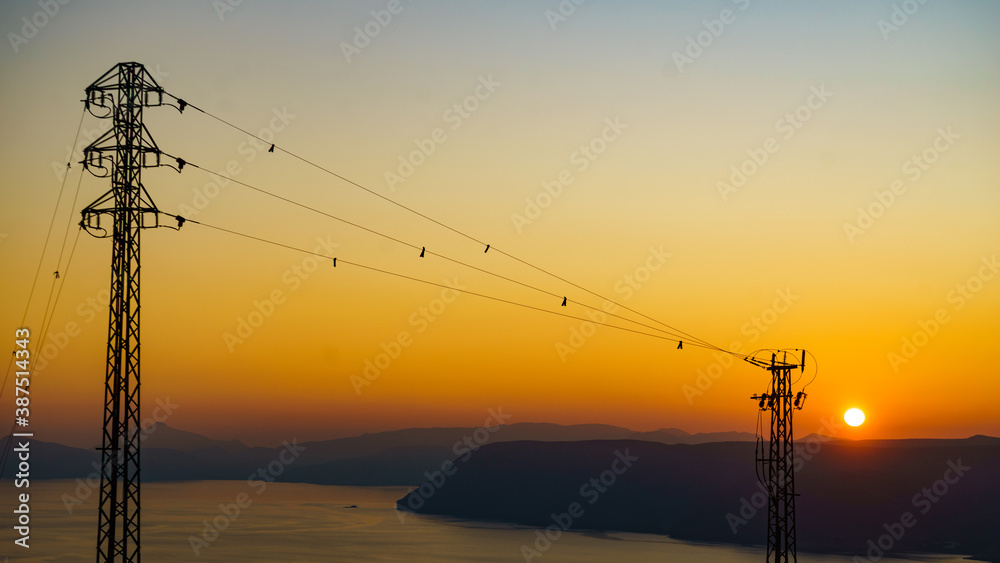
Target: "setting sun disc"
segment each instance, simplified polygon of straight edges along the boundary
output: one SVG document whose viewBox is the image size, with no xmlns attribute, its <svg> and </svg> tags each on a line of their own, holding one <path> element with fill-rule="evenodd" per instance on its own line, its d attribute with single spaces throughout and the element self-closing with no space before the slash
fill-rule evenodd
<svg viewBox="0 0 1000 563">
<path fill-rule="evenodd" d="M 845 422 L 850 426 L 855 427 L 860 426 L 865 420 L 865 416 L 864 412 L 857 408 L 851 408 L 845 412 L 844 417 Z"/>
</svg>

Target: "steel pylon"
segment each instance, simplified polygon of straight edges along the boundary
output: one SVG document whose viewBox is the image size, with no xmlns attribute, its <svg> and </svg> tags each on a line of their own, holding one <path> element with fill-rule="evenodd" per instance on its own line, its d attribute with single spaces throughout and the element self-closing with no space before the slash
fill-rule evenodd
<svg viewBox="0 0 1000 563">
<path fill-rule="evenodd" d="M 760 451 L 757 458 L 768 492 L 768 524 L 766 561 L 776 563 L 797 562 L 795 511 L 795 499 L 794 472 L 793 411 L 802 408 L 806 393 L 800 392 L 793 397 L 791 374 L 793 369 L 804 368 L 805 353 L 801 364 L 777 360 L 777 355 L 773 353 L 769 364 L 757 361 L 751 361 L 771 372 L 771 381 L 765 394 L 751 397 L 759 402 L 760 410 L 770 412 L 770 438 L 766 454 Z"/>
<path fill-rule="evenodd" d="M 112 250 L 109 319 L 105 388 L 97 544 L 97 562 L 140 562 L 140 393 L 140 233 L 142 229 L 158 226 L 158 211 L 141 183 L 141 172 L 144 167 L 159 165 L 160 153 L 143 124 L 143 107 L 162 105 L 163 91 L 142 64 L 119 63 L 86 88 L 85 106 L 95 117 L 112 119 L 113 127 L 84 150 L 83 167 L 98 177 L 111 177 L 111 189 L 82 211 L 81 227 L 94 236 L 112 239 Z"/>
</svg>

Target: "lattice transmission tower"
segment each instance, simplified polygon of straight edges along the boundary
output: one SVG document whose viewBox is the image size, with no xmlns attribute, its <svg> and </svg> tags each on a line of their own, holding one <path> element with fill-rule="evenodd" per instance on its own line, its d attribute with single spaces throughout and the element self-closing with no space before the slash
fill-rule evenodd
<svg viewBox="0 0 1000 563">
<path fill-rule="evenodd" d="M 139 449 L 140 371 L 140 233 L 142 229 L 160 226 L 158 222 L 159 212 L 141 182 L 142 168 L 160 165 L 160 152 L 143 124 L 143 108 L 163 105 L 163 90 L 141 63 L 118 63 L 86 89 L 85 107 L 94 117 L 112 119 L 112 128 L 84 149 L 83 167 L 97 177 L 111 177 L 111 189 L 83 210 L 80 226 L 97 238 L 110 238 L 112 242 L 110 304 L 105 389 L 97 545 L 97 562 L 140 562 L 140 454 Z"/>
<path fill-rule="evenodd" d="M 805 370 L 805 351 L 800 362 L 788 362 L 787 353 L 783 353 L 782 361 L 777 359 L 777 354 L 772 353 L 769 363 L 752 357 L 747 360 L 771 372 L 771 382 L 765 394 L 751 396 L 762 411 L 770 411 L 770 439 L 766 454 L 762 449 L 758 449 L 757 462 L 762 470 L 768 493 L 768 524 L 766 561 L 776 563 L 797 562 L 795 513 L 794 458 L 793 425 L 793 411 L 803 408 L 806 395 L 803 390 L 793 396 L 792 385 L 792 370 L 797 369 Z"/>
</svg>

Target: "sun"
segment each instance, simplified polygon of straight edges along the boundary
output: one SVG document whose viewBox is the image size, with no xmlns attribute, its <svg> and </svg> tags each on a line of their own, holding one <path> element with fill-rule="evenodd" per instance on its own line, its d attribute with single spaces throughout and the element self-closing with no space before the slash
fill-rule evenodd
<svg viewBox="0 0 1000 563">
<path fill-rule="evenodd" d="M 865 420 L 865 416 L 864 412 L 857 408 L 851 408 L 845 412 L 844 417 L 845 422 L 850 426 L 855 427 L 860 426 Z"/>
</svg>

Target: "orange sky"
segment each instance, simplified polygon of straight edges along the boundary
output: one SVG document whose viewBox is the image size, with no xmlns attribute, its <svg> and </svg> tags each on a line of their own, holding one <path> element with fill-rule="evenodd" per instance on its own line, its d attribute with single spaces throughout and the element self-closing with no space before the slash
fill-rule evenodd
<svg viewBox="0 0 1000 563">
<path fill-rule="evenodd" d="M 803 436 L 856 405 L 869 415 L 863 427 L 835 431 L 846 438 L 1000 435 L 995 346 L 1000 331 L 998 163 L 1000 70 L 995 5 L 927 4 L 891 30 L 892 3 L 821 3 L 793 8 L 721 1 L 698 5 L 586 3 L 564 20 L 546 13 L 559 5 L 405 3 L 367 44 L 356 37 L 387 4 L 298 4 L 296 10 L 246 5 L 218 15 L 210 6 L 136 6 L 122 2 L 65 6 L 28 40 L 4 45 L 0 145 L 0 264 L 0 319 L 8 335 L 19 326 L 61 182 L 56 170 L 66 159 L 85 87 L 118 61 L 142 61 L 167 91 L 405 205 L 620 303 L 725 348 L 808 348 L 818 359 L 818 372 L 795 428 Z M 489 408 L 503 408 L 516 421 L 616 424 L 639 430 L 676 426 L 691 431 L 754 430 L 755 406 L 747 397 L 762 390 L 767 372 L 742 362 L 723 366 L 706 350 L 533 311 L 341 265 L 189 224 L 180 231 L 143 231 L 142 387 L 144 414 L 168 397 L 177 407 L 166 423 L 208 435 L 264 444 L 414 426 L 481 425 Z M 260 187 L 411 243 L 570 298 L 569 304 L 399 245 L 233 184 L 221 188 L 199 169 L 145 169 L 144 185 L 165 212 L 396 272 L 579 317 L 603 301 L 414 216 L 194 111 L 150 107 L 145 123 L 163 151 Z M 44 361 L 33 382 L 33 421 L 39 439 L 90 445 L 100 439 L 110 243 L 83 234 L 59 295 Z M 72 201 L 81 167 L 73 165 L 26 325 L 38 332 L 68 219 L 108 189 L 107 180 L 85 176 L 75 208 Z M 35 6 L 3 6 L 3 31 L 18 34 Z M 81 146 L 109 125 L 89 115 L 82 124 Z M 246 319 L 262 322 L 234 341 Z M 816 373 L 811 361 L 799 386 Z"/>
</svg>

